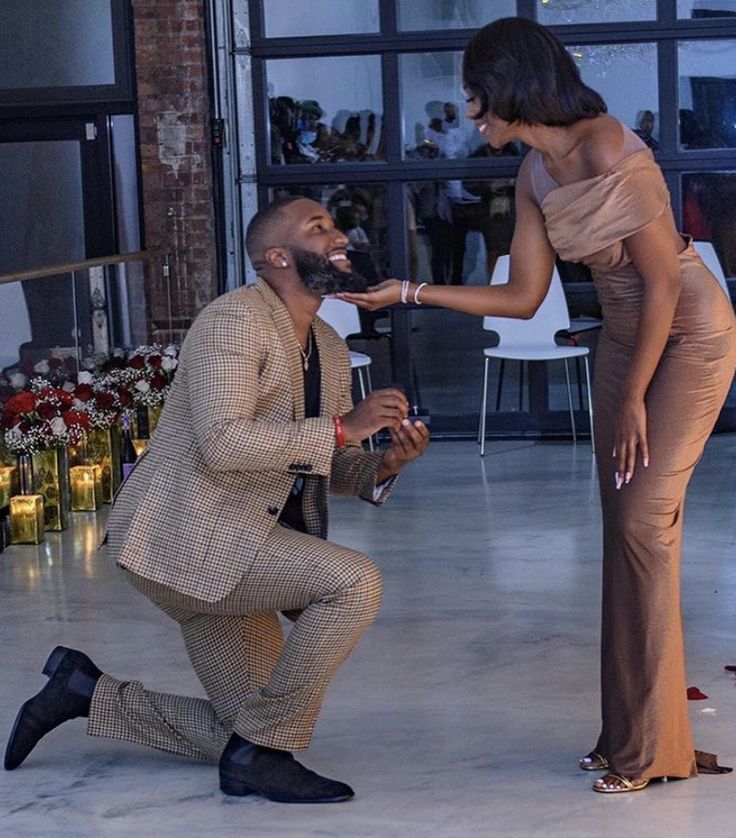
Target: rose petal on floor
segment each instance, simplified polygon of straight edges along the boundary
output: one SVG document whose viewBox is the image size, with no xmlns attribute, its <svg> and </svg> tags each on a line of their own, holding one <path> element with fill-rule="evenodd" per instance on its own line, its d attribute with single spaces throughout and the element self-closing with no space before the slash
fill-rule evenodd
<svg viewBox="0 0 736 838">
<path fill-rule="evenodd" d="M 708 696 L 701 692 L 697 686 L 692 686 L 687 688 L 687 700 L 704 700 L 708 698 Z"/>
</svg>

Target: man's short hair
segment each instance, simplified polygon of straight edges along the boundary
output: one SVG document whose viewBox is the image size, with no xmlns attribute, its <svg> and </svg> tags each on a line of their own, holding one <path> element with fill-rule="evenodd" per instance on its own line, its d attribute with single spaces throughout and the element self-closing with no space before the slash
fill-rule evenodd
<svg viewBox="0 0 736 838">
<path fill-rule="evenodd" d="M 304 196 L 289 196 L 276 200 L 257 212 L 252 218 L 246 230 L 245 241 L 246 251 L 254 268 L 258 271 L 264 263 L 264 251 L 269 247 L 283 243 L 269 241 L 268 236 L 270 229 L 285 207 L 298 200 L 302 200 Z"/>
</svg>

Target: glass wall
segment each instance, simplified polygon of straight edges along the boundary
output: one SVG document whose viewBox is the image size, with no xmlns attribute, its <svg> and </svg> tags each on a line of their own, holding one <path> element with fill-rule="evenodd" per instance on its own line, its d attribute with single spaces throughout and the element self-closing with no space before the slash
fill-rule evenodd
<svg viewBox="0 0 736 838">
<path fill-rule="evenodd" d="M 231 4 L 235 21 L 254 20 L 250 33 L 237 26 L 232 48 L 238 91 L 252 91 L 256 178 L 259 203 L 284 193 L 308 194 L 330 209 L 338 225 L 350 235 L 355 257 L 373 281 L 396 276 L 443 284 L 487 283 L 498 256 L 508 252 L 515 220 L 514 183 L 525 149 L 513 145 L 492 151 L 466 117 L 461 68 L 462 50 L 474 30 L 497 18 L 516 15 L 532 16 L 558 33 L 572 55 L 584 81 L 602 94 L 611 113 L 639 134 L 655 154 L 670 189 L 675 217 L 686 233 L 711 238 L 728 274 L 736 276 L 736 253 L 730 243 L 731 180 L 736 184 L 736 80 L 736 0 L 506 0 L 378 0 L 359 2 L 312 0 L 307 12 L 286 0 L 219 0 Z M 470 433 L 477 419 L 476 384 L 483 358 L 475 355 L 489 341 L 477 317 L 421 310 L 391 312 L 381 325 L 384 332 L 390 327 L 390 366 L 376 365 L 375 384 L 400 383 L 432 414 L 433 431 Z M 566 415 L 553 416 L 564 401 L 555 375 L 546 385 L 546 408 L 522 422 L 518 406 L 540 401 L 541 384 L 534 398 L 502 398 L 500 425 L 545 429 L 568 426 Z M 561 263 L 560 268 L 572 314 L 598 312 L 594 288 L 584 267 Z M 357 348 L 386 355 L 386 340 Z M 242 196 L 252 196 L 252 177 L 244 176 L 239 185 Z M 239 141 L 244 149 L 253 131 Z"/>
</svg>

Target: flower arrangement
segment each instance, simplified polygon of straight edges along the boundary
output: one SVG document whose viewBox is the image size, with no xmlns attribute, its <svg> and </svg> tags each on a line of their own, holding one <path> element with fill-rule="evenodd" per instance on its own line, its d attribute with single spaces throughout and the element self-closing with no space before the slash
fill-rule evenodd
<svg viewBox="0 0 736 838">
<path fill-rule="evenodd" d="M 4 441 L 9 451 L 18 454 L 32 454 L 44 450 L 78 444 L 90 427 L 89 417 L 85 412 L 76 410 L 73 396 L 67 390 L 51 386 L 42 379 L 33 379 L 31 389 L 14 394 L 5 402 L 0 426 L 4 432 Z"/>
<path fill-rule="evenodd" d="M 175 371 L 178 365 L 177 348 L 173 345 L 163 348 L 158 344 L 138 346 L 129 356 L 126 363 L 113 365 L 102 379 L 105 388 L 117 392 L 120 399 L 122 391 L 127 392 L 131 398 L 130 406 L 137 406 L 155 407 L 163 404 L 168 395 Z"/>
<path fill-rule="evenodd" d="M 84 359 L 78 372 L 76 359 L 52 357 L 35 363 L 24 361 L 17 372 L 0 374 L 0 438 L 12 454 L 31 453 L 68 445 L 77 445 L 90 430 L 105 430 L 114 426 L 123 413 L 133 414 L 137 408 L 154 408 L 162 406 L 168 394 L 178 363 L 177 346 L 141 345 L 126 356 L 120 349 L 107 358 Z"/>
</svg>

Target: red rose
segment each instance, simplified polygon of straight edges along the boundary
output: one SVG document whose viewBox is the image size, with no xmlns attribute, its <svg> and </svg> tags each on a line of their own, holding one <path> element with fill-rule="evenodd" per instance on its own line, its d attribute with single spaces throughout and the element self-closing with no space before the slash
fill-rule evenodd
<svg viewBox="0 0 736 838">
<path fill-rule="evenodd" d="M 139 370 L 145 368 L 145 358 L 140 355 L 135 355 L 129 359 L 128 364 L 131 368 Z"/>
<path fill-rule="evenodd" d="M 133 396 L 126 390 L 121 387 L 118 391 L 118 398 L 120 403 L 122 407 L 127 407 L 133 404 Z"/>
<path fill-rule="evenodd" d="M 159 354 L 155 354 L 150 356 L 148 360 L 150 365 L 154 369 L 160 369 L 162 365 L 162 358 Z"/>
<path fill-rule="evenodd" d="M 167 385 L 167 381 L 163 376 L 157 373 L 153 375 L 150 381 L 150 385 L 153 390 L 160 391 L 164 390 Z"/>
<path fill-rule="evenodd" d="M 90 422 L 89 415 L 85 412 L 71 410 L 73 411 L 68 411 L 63 414 L 63 418 L 67 428 L 76 426 L 86 431 L 90 429 Z"/>
<path fill-rule="evenodd" d="M 36 375 L 34 362 L 29 359 L 25 359 L 20 365 L 20 371 L 28 377 L 32 377 Z"/>
<path fill-rule="evenodd" d="M 59 411 L 56 406 L 51 403 L 46 401 L 42 401 L 37 405 L 36 410 L 40 417 L 45 420 L 49 421 L 58 415 L 59 415 Z"/>
<path fill-rule="evenodd" d="M 62 410 L 67 410 L 72 408 L 74 404 L 74 395 L 63 389 L 55 389 L 54 394 L 59 401 L 61 405 Z"/>
<path fill-rule="evenodd" d="M 99 392 L 94 395 L 95 406 L 100 410 L 109 411 L 114 409 L 114 396 L 108 392 Z"/>
<path fill-rule="evenodd" d="M 36 406 L 36 398 L 34 394 L 30 392 L 22 392 L 15 395 L 9 399 L 6 405 L 6 412 L 13 414 L 23 414 L 33 412 Z"/>
<path fill-rule="evenodd" d="M 88 402 L 93 397 L 94 393 L 91 385 L 83 383 L 78 385 L 73 392 L 74 397 L 83 402 Z"/>
</svg>

